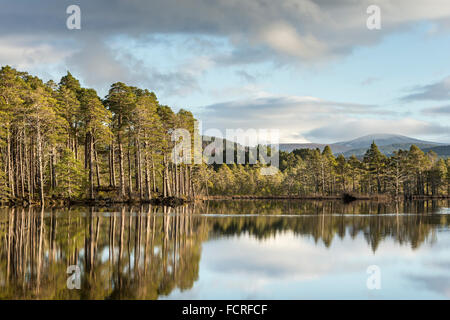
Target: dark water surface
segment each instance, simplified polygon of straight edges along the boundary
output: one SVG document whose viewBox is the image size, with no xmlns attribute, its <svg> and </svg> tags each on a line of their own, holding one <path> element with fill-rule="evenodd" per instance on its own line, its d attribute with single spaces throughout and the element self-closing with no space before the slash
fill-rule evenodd
<svg viewBox="0 0 450 320">
<path fill-rule="evenodd" d="M 144 206 L 140 207 L 47 209 L 0 208 L 0 299 L 350 299 L 446 299 L 450 298 L 450 205 L 448 201 L 413 202 L 388 205 L 370 202 L 357 202 L 346 205 L 339 202 L 290 201 L 212 201 L 176 208 Z M 80 272 L 80 289 L 69 289 L 67 269 L 71 266 Z M 372 275 L 367 273 L 368 269 L 378 270 L 380 289 L 373 289 Z M 74 276 L 69 283 L 76 284 Z"/>
</svg>

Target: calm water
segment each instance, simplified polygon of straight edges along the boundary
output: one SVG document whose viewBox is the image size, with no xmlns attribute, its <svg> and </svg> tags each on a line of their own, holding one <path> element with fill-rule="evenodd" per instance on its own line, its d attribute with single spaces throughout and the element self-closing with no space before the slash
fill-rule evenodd
<svg viewBox="0 0 450 320">
<path fill-rule="evenodd" d="M 235 201 L 213 201 L 174 209 L 161 207 L 75 208 L 61 210 L 21 209 L 0 209 L 0 299 L 264 299 L 389 299 L 450 298 L 450 202 L 417 202 L 388 205 L 366 202 L 359 202 L 345 205 L 339 202 Z M 68 290 L 67 285 L 67 268 L 71 265 L 78 265 L 81 276 L 81 289 Z M 381 289 L 369 290 L 366 283 L 369 276 L 367 268 L 373 265 L 379 266 Z"/>
</svg>

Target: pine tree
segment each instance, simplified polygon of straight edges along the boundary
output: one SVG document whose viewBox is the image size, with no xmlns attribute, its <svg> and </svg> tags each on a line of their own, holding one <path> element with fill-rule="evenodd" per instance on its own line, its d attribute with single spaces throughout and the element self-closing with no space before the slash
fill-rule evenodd
<svg viewBox="0 0 450 320">
<path fill-rule="evenodd" d="M 116 134 L 119 154 L 119 170 L 120 192 L 121 197 L 125 197 L 125 179 L 124 156 L 123 147 L 125 132 L 129 127 L 130 122 L 133 110 L 135 109 L 136 97 L 131 88 L 121 82 L 117 82 L 112 85 L 105 100 L 107 106 L 113 117 L 113 131 Z M 128 187 L 133 188 L 130 184 Z"/>
<path fill-rule="evenodd" d="M 91 200 L 94 196 L 94 157 L 97 158 L 96 146 L 100 141 L 107 142 L 111 134 L 108 125 L 110 122 L 111 115 L 109 111 L 105 109 L 95 90 L 91 89 L 83 89 L 79 91 L 80 101 L 80 111 L 82 115 L 81 119 L 84 131 L 85 141 L 85 169 L 87 169 L 89 173 L 89 197 Z M 100 184 L 100 178 L 98 175 L 98 163 L 96 163 L 97 167 L 97 173 L 98 187 Z"/>
<path fill-rule="evenodd" d="M 353 154 L 348 161 L 350 167 L 350 171 L 352 183 L 352 191 L 354 192 L 357 190 L 362 190 L 356 186 L 358 180 L 360 184 L 361 182 L 360 173 L 362 169 L 362 164 L 360 160 Z"/>
<path fill-rule="evenodd" d="M 82 198 L 85 192 L 86 186 L 88 183 L 87 175 L 82 162 L 76 159 L 74 154 L 72 150 L 67 148 L 62 151 L 60 160 L 56 166 L 56 171 L 58 174 L 59 182 L 58 186 L 55 191 L 55 193 L 57 196 L 69 199 L 78 198 Z"/>
<path fill-rule="evenodd" d="M 380 151 L 377 145 L 373 141 L 369 150 L 365 153 L 364 158 L 364 163 L 366 164 L 368 171 L 369 187 L 369 191 L 372 192 L 371 186 L 373 186 L 372 180 L 375 180 L 376 184 L 376 192 L 381 193 L 382 191 L 382 181 L 383 171 L 385 167 L 386 162 L 386 158 Z"/>
</svg>

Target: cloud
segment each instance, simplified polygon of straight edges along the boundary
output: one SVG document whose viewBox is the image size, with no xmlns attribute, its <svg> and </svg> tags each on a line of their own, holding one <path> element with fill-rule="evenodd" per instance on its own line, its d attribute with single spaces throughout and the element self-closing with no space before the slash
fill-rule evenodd
<svg viewBox="0 0 450 320">
<path fill-rule="evenodd" d="M 306 60 L 312 60 L 318 57 L 325 55 L 327 48 L 325 44 L 312 35 L 310 34 L 302 36 L 297 31 L 292 25 L 281 23 L 276 23 L 262 30 L 260 37 L 261 41 L 277 52 L 290 56 Z"/>
<path fill-rule="evenodd" d="M 374 105 L 361 104 L 346 102 L 331 101 L 315 97 L 301 96 L 275 96 L 267 94 L 266 95 L 234 101 L 230 101 L 204 106 L 198 116 L 202 120 L 204 128 L 217 128 L 223 132 L 227 129 L 279 129 L 281 142 L 321 142 L 326 143 L 344 140 L 375 133 L 382 133 L 386 132 L 425 138 L 444 140 L 450 138 L 450 127 L 430 121 L 413 119 L 399 113 Z"/>
<path fill-rule="evenodd" d="M 450 105 L 444 105 L 446 106 L 442 106 L 427 108 L 422 110 L 423 113 L 431 115 L 445 115 L 449 116 L 450 114 Z"/>
<path fill-rule="evenodd" d="M 345 140 L 375 133 L 388 133 L 405 135 L 426 137 L 447 136 L 450 132 L 450 127 L 441 125 L 442 124 L 409 118 L 391 119 L 367 119 L 343 118 L 310 131 L 303 134 L 309 139 L 319 141 L 333 137 L 337 140 Z"/>
<path fill-rule="evenodd" d="M 157 66 L 150 65 L 145 61 L 127 52 L 113 46 L 104 41 L 95 37 L 86 37 L 79 42 L 77 48 L 64 55 L 65 61 L 63 71 L 70 70 L 75 76 L 82 75 L 83 85 L 96 88 L 100 92 L 105 94 L 113 82 L 121 81 L 130 85 L 143 86 L 164 94 L 174 96 L 183 96 L 195 90 L 199 90 L 198 76 L 207 70 L 212 64 L 209 60 L 202 57 L 196 57 L 188 61 L 183 62 L 170 69 L 163 70 Z M 40 59 L 45 63 L 46 60 L 50 60 L 52 56 L 56 55 L 55 51 L 49 49 L 43 53 L 51 52 L 47 57 L 42 57 L 33 55 L 33 59 Z M 17 67 L 24 70 L 33 71 L 32 65 L 28 65 L 18 64 Z M 0 62 L 2 55 L 0 52 Z"/>
<path fill-rule="evenodd" d="M 450 277 L 447 275 L 409 275 L 408 280 L 414 283 L 422 290 L 429 290 L 433 292 L 437 293 L 441 296 L 445 297 L 450 298 Z"/>
<path fill-rule="evenodd" d="M 380 79 L 376 77 L 369 77 L 367 78 L 362 81 L 361 80 L 361 85 L 366 86 L 368 86 L 373 84 L 379 81 L 380 81 Z"/>
<path fill-rule="evenodd" d="M 162 87 L 176 87 L 169 94 L 178 94 L 198 89 L 195 85 L 200 73 L 192 73 L 177 65 L 175 70 L 152 69 L 135 62 L 135 69 L 130 69 L 124 60 L 131 51 L 125 46 L 116 49 L 122 53 L 104 51 L 110 46 L 103 46 L 113 38 L 121 35 L 126 43 L 136 38 L 148 44 L 157 43 L 159 34 L 168 38 L 168 46 L 172 45 L 171 39 L 195 39 L 195 48 L 209 48 L 208 58 L 215 66 L 244 65 L 264 62 L 306 64 L 342 57 L 352 52 L 355 48 L 374 45 L 387 35 L 408 28 L 415 22 L 426 21 L 432 22 L 436 30 L 449 30 L 450 10 L 447 0 L 434 0 L 431 6 L 427 0 L 381 0 L 375 1 L 381 8 L 383 28 L 378 32 L 371 32 L 365 27 L 367 18 L 366 7 L 375 3 L 371 0 L 354 1 L 292 0 L 279 1 L 259 0 L 238 1 L 234 0 L 217 0 L 213 1 L 197 0 L 152 0 L 115 1 L 101 0 L 94 1 L 82 0 L 76 2 L 81 7 L 82 19 L 81 30 L 66 30 L 66 8 L 72 1 L 46 0 L 39 1 L 25 0 L 21 1 L 2 1 L 2 18 L 0 22 L 0 39 L 6 35 L 19 39 L 29 39 L 20 46 L 30 49 L 27 54 L 16 53 L 11 47 L 0 41 L 0 63 L 29 67 L 49 62 L 45 58 L 78 68 L 87 82 L 104 86 L 115 80 L 113 76 L 119 74 L 126 78 L 151 84 L 168 83 Z M 225 43 L 231 48 L 226 52 L 215 45 L 217 41 Z M 105 70 L 105 65 L 109 66 L 110 70 Z"/>
<path fill-rule="evenodd" d="M 0 38 L 0 62 L 8 62 L 17 66 L 18 68 L 25 69 L 38 65 L 50 65 L 59 63 L 70 56 L 71 52 L 60 45 L 43 42 L 38 42 L 34 39 L 30 38 L 17 39 L 10 36 L 4 36 Z M 58 49 L 54 50 L 56 46 Z"/>
<path fill-rule="evenodd" d="M 241 77 L 248 82 L 254 82 L 256 81 L 256 77 L 250 74 L 244 70 L 240 70 L 236 71 L 236 74 Z"/>
<path fill-rule="evenodd" d="M 362 114 L 372 112 L 377 106 L 352 103 L 329 101 L 314 97 L 306 96 L 277 96 L 269 95 L 265 97 L 257 97 L 252 99 L 224 102 L 211 105 L 204 107 L 205 114 L 218 115 L 225 118 L 233 118 L 237 115 L 236 112 L 242 116 L 255 116 L 259 118 L 278 116 L 282 113 L 295 112 L 301 114 L 305 113 L 328 114 L 331 112 L 344 112 L 348 114 Z"/>
<path fill-rule="evenodd" d="M 197 115 L 202 120 L 205 129 L 216 128 L 224 132 L 228 129 L 279 129 L 282 142 L 305 142 L 309 141 L 305 134 L 317 128 L 334 125 L 338 121 L 347 117 L 355 117 L 390 114 L 390 111 L 382 110 L 377 106 L 343 102 L 329 101 L 315 97 L 303 96 L 276 96 L 260 92 L 258 96 L 240 100 L 223 102 L 202 107 Z"/>
<path fill-rule="evenodd" d="M 436 101 L 445 100 L 450 100 L 450 75 L 440 81 L 430 84 L 422 86 L 418 86 L 412 89 L 412 93 L 403 97 L 402 96 L 402 100 L 407 102 L 421 100 L 432 100 Z"/>
</svg>

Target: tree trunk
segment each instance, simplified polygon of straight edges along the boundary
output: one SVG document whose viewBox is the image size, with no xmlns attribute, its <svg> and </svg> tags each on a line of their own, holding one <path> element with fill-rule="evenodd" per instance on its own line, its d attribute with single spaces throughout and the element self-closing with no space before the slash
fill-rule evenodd
<svg viewBox="0 0 450 320">
<path fill-rule="evenodd" d="M 153 192 L 157 192 L 156 179 L 156 173 L 154 163 L 154 157 L 152 152 L 152 176 L 153 188 Z"/>
<path fill-rule="evenodd" d="M 145 181 L 146 189 L 147 199 L 151 199 L 152 198 L 151 195 L 150 180 L 149 164 L 148 153 L 146 149 L 146 145 L 144 145 L 145 153 Z"/>
<path fill-rule="evenodd" d="M 43 170 L 42 149 L 42 145 L 41 130 L 39 121 L 38 119 L 37 126 L 37 150 L 38 164 L 39 176 L 40 194 L 41 206 L 43 207 L 45 202 L 44 197 L 44 187 Z"/>
<path fill-rule="evenodd" d="M 86 142 L 85 147 L 87 151 L 87 159 L 89 174 L 89 198 L 92 199 L 94 198 L 94 194 L 93 169 L 93 143 L 92 134 L 89 132 L 86 136 Z"/>
<path fill-rule="evenodd" d="M 131 200 L 133 191 L 132 176 L 131 157 L 131 136 L 129 135 L 128 149 L 127 151 L 128 169 L 128 181 L 129 193 L 129 197 Z"/>
<path fill-rule="evenodd" d="M 164 183 L 164 197 L 171 197 L 172 195 L 169 178 L 169 166 L 167 162 L 166 156 L 164 153 L 163 160 L 164 169 L 163 170 L 164 174 L 163 179 Z"/>
<path fill-rule="evenodd" d="M 7 153 L 8 181 L 8 186 L 10 190 L 12 199 L 13 198 L 15 198 L 15 191 L 13 175 L 12 162 L 11 155 L 11 145 L 10 128 L 8 128 L 7 131 Z"/>
<path fill-rule="evenodd" d="M 21 135 L 21 143 L 19 147 L 19 153 L 20 163 L 19 167 L 20 171 L 20 181 L 22 198 L 24 199 L 25 197 L 25 175 L 24 171 L 25 167 L 24 162 L 24 149 L 25 141 L 24 132 L 25 130 L 23 128 Z"/>
<path fill-rule="evenodd" d="M 121 137 L 120 132 L 120 128 L 117 134 L 118 143 L 119 155 L 119 171 L 120 191 L 120 196 L 123 197 L 125 196 L 125 190 L 124 173 L 123 154 L 123 149 Z"/>
<path fill-rule="evenodd" d="M 138 189 L 140 199 L 144 198 L 143 197 L 142 186 L 141 166 L 141 149 L 139 137 L 135 140 L 135 144 L 137 148 L 136 150 L 135 159 L 136 185 L 137 191 Z"/>
<path fill-rule="evenodd" d="M 100 187 L 101 185 L 99 169 L 98 152 L 97 154 L 96 145 L 94 141 L 93 146 L 93 148 L 92 146 L 94 153 L 95 159 L 96 173 L 97 187 Z"/>
<path fill-rule="evenodd" d="M 116 186 L 115 166 L 115 153 L 114 138 L 111 144 L 111 169 L 112 182 L 112 186 Z"/>
</svg>

